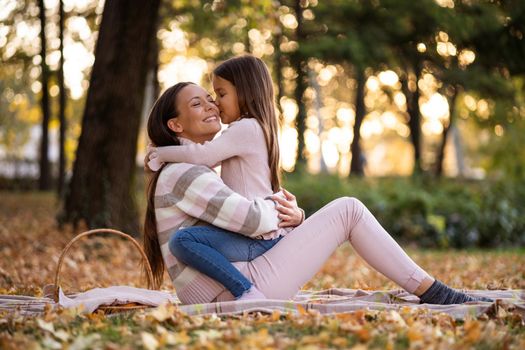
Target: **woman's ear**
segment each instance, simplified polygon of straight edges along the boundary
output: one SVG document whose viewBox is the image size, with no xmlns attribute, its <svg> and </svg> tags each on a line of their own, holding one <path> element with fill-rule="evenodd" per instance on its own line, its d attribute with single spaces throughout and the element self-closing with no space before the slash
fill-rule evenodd
<svg viewBox="0 0 525 350">
<path fill-rule="evenodd" d="M 167 123 L 168 128 L 176 133 L 180 133 L 181 132 L 184 130 L 182 125 L 178 122 L 177 118 L 171 118 L 173 119 L 169 119 Z"/>
</svg>

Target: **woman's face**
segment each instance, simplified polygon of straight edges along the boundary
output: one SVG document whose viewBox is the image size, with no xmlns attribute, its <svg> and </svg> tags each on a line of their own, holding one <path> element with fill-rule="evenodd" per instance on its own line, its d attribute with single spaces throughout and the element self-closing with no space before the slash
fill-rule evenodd
<svg viewBox="0 0 525 350">
<path fill-rule="evenodd" d="M 216 103 L 220 111 L 220 116 L 221 120 L 224 124 L 228 124 L 239 119 L 241 115 L 239 107 L 237 92 L 235 87 L 232 83 L 227 80 L 213 74 L 212 82 L 214 91 L 216 95 Z"/>
<path fill-rule="evenodd" d="M 168 120 L 168 127 L 172 130 L 176 132 L 178 136 L 186 138 L 197 143 L 201 143 L 211 140 L 221 128 L 219 117 L 219 110 L 210 94 L 201 87 L 193 84 L 185 87 L 180 91 L 176 99 L 177 108 L 180 116 Z"/>
</svg>

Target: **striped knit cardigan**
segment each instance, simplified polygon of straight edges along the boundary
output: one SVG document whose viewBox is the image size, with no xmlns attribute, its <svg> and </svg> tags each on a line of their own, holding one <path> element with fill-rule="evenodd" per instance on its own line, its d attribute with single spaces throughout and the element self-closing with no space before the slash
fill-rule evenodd
<svg viewBox="0 0 525 350">
<path fill-rule="evenodd" d="M 275 207 L 275 203 L 269 199 L 257 198 L 253 200 L 249 200 L 234 192 L 224 184 L 219 176 L 212 170 L 206 167 L 184 163 L 174 163 L 166 166 L 159 176 L 155 192 L 155 210 L 158 235 L 163 258 L 170 277 L 176 289 L 177 295 L 183 304 L 190 304 L 205 300 L 211 301 L 224 289 L 219 283 L 195 270 L 179 262 L 170 252 L 168 246 L 169 239 L 179 229 L 195 225 L 201 221 L 254 238 L 268 238 L 286 234 L 288 230 L 278 228 L 279 221 Z"/>
</svg>

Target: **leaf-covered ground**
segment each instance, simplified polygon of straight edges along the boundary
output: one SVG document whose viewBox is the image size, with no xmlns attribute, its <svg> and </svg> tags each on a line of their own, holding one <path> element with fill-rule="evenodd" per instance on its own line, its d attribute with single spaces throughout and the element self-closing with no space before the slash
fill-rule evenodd
<svg viewBox="0 0 525 350">
<path fill-rule="evenodd" d="M 523 319 L 502 309 L 479 318 L 457 321 L 446 315 L 406 309 L 399 311 L 362 311 L 334 316 L 327 316 L 306 312 L 296 315 L 274 313 L 270 315 L 253 314 L 233 317 L 189 317 L 170 307 L 112 317 L 99 315 L 79 316 L 70 311 L 48 312 L 39 318 L 26 318 L 10 315 L 0 315 L 0 349 L 61 348 L 78 349 L 163 348 L 301 348 L 305 349 L 328 348 L 440 348 L 525 349 L 525 324 Z M 59 230 L 55 223 L 57 204 L 53 195 L 29 193 L 19 194 L 0 192 L 0 294 L 41 295 L 43 286 L 54 282 L 58 258 L 63 248 L 82 228 L 75 230 L 70 227 Z M 525 289 L 525 254 L 523 250 L 487 251 L 431 251 L 408 248 L 409 254 L 424 268 L 438 278 L 454 287 L 470 289 Z M 61 284 L 66 291 L 79 291 L 94 287 L 121 284 L 143 287 L 144 283 L 139 274 L 140 256 L 128 242 L 113 238 L 96 237 L 78 242 L 66 257 L 61 277 Z M 399 288 L 367 266 L 353 251 L 348 244 L 339 249 L 305 288 L 316 289 L 335 287 L 371 289 Z M 166 277 L 163 289 L 172 290 Z"/>
</svg>

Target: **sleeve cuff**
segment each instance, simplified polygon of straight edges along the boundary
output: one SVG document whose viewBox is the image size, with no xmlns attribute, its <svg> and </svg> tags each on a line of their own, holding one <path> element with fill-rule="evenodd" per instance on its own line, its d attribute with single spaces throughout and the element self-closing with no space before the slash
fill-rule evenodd
<svg viewBox="0 0 525 350">
<path fill-rule="evenodd" d="M 302 224 L 304 222 L 305 218 L 305 211 L 301 208 L 298 209 L 300 210 L 302 214 L 302 218 L 300 224 Z"/>
</svg>

